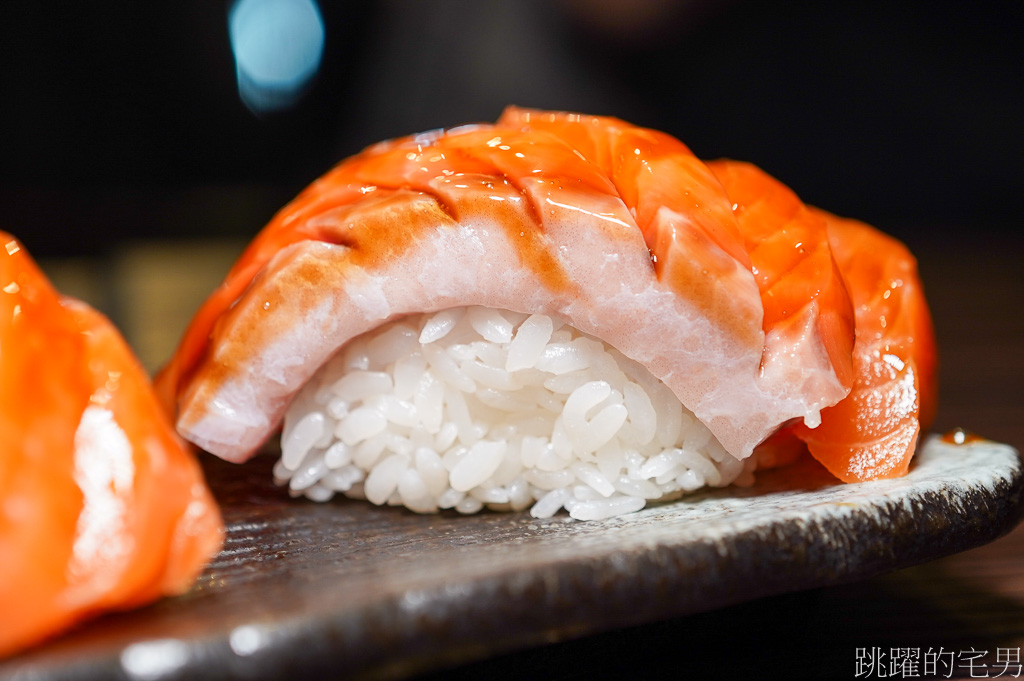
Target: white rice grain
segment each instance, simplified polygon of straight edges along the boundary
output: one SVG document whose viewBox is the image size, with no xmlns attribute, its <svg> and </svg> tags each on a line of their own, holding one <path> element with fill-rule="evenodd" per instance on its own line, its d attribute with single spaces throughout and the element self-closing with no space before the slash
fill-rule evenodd
<svg viewBox="0 0 1024 681">
<path fill-rule="evenodd" d="M 617 496 L 610 499 L 576 503 L 570 511 L 570 516 L 578 520 L 600 520 L 641 510 L 646 504 L 645 499 L 626 496 Z"/>
<path fill-rule="evenodd" d="M 377 504 L 385 503 L 398 486 L 400 479 L 408 464 L 408 457 L 400 454 L 395 454 L 386 458 L 369 472 L 364 484 L 364 491 L 367 499 L 371 502 Z"/>
<path fill-rule="evenodd" d="M 282 455 L 272 471 L 275 482 L 316 501 L 326 501 L 336 493 L 378 504 L 402 505 L 420 514 L 452 509 L 460 513 L 475 513 L 485 508 L 530 512 L 536 518 L 549 518 L 563 509 L 578 520 L 596 520 L 637 511 L 650 502 L 667 500 L 702 487 L 751 482 L 756 462 L 734 460 L 660 381 L 618 351 L 548 316 L 471 307 L 403 318 L 350 341 L 293 400 L 282 429 Z"/>
<path fill-rule="evenodd" d="M 353 371 L 348 373 L 333 385 L 331 389 L 334 394 L 350 403 L 366 399 L 375 395 L 389 393 L 393 388 L 393 381 L 390 374 L 377 371 Z"/>
<path fill-rule="evenodd" d="M 365 472 L 353 465 L 347 465 L 329 472 L 321 479 L 321 483 L 330 489 L 339 492 L 347 492 L 357 483 L 361 483 L 365 478 Z"/>
<path fill-rule="evenodd" d="M 456 440 L 458 432 L 458 428 L 455 423 L 448 421 L 443 424 L 438 430 L 435 441 L 435 450 L 439 452 L 448 450 Z"/>
<path fill-rule="evenodd" d="M 629 416 L 629 420 L 634 432 L 633 439 L 642 447 L 655 438 L 658 423 L 657 414 L 651 401 L 650 395 L 637 384 L 632 382 L 626 382 L 623 391 L 625 407 Z"/>
<path fill-rule="evenodd" d="M 546 438 L 540 437 L 525 436 L 522 440 L 520 448 L 521 463 L 524 467 L 529 468 L 535 467 L 547 448 L 554 448 Z"/>
<path fill-rule="evenodd" d="M 517 390 L 523 386 L 511 373 L 505 370 L 485 364 L 479 361 L 467 361 L 461 363 L 459 367 L 462 373 L 480 385 L 499 390 L 508 391 Z"/>
<path fill-rule="evenodd" d="M 562 487 L 551 490 L 540 498 L 530 511 L 531 516 L 540 519 L 552 517 L 558 510 L 564 506 L 570 495 L 569 489 Z"/>
<path fill-rule="evenodd" d="M 294 471 L 298 468 L 314 444 L 321 439 L 326 426 L 325 415 L 317 411 L 306 413 L 293 427 L 283 432 L 283 436 L 281 444 L 282 454 L 281 462 L 288 469 Z"/>
<path fill-rule="evenodd" d="M 414 511 L 421 513 L 430 513 L 437 509 L 436 497 L 430 493 L 426 484 L 415 468 L 408 468 L 403 471 L 399 480 L 397 490 L 404 505 Z"/>
<path fill-rule="evenodd" d="M 367 345 L 367 352 L 371 366 L 386 366 L 394 362 L 399 358 L 418 349 L 418 339 L 419 333 L 405 323 L 400 322 L 390 325 L 374 337 L 374 342 Z"/>
<path fill-rule="evenodd" d="M 580 454 L 589 454 L 608 443 L 616 434 L 626 421 L 628 414 L 627 408 L 620 404 L 611 404 L 602 409 L 588 422 L 585 431 L 578 437 L 577 450 Z"/>
<path fill-rule="evenodd" d="M 434 371 L 436 376 L 453 388 L 465 392 L 474 392 L 476 387 L 472 380 L 462 372 L 455 360 L 444 350 L 435 344 L 422 346 L 424 355 L 430 367 Z"/>
<path fill-rule="evenodd" d="M 465 498 L 465 493 L 449 488 L 440 495 L 438 502 L 440 508 L 445 509 L 450 509 L 454 507 Z"/>
<path fill-rule="evenodd" d="M 580 463 L 576 463 L 571 466 L 571 469 L 577 478 L 588 485 L 604 497 L 609 497 L 615 491 L 615 487 L 607 477 L 601 474 L 599 470 L 594 466 L 590 464 Z"/>
<path fill-rule="evenodd" d="M 348 414 L 349 410 L 347 401 L 339 397 L 333 397 L 328 400 L 326 407 L 326 414 L 335 420 L 340 420 Z"/>
<path fill-rule="evenodd" d="M 541 370 L 552 374 L 559 375 L 588 368 L 589 364 L 587 358 L 578 346 L 567 343 L 550 343 L 544 350 L 536 365 Z"/>
<path fill-rule="evenodd" d="M 479 333 L 485 340 L 498 344 L 507 343 L 512 340 L 513 325 L 497 309 L 475 306 L 469 308 L 467 312 L 469 321 L 473 329 Z"/>
<path fill-rule="evenodd" d="M 683 462 L 683 452 L 679 449 L 666 450 L 647 460 L 640 468 L 640 478 L 647 479 L 655 478 L 666 473 Z"/>
<path fill-rule="evenodd" d="M 536 469 L 529 470 L 523 475 L 528 483 L 544 491 L 566 488 L 574 481 L 574 476 L 571 471 L 564 469 L 556 471 L 544 471 Z"/>
<path fill-rule="evenodd" d="M 544 315 L 531 315 L 520 326 L 509 345 L 508 357 L 505 368 L 509 373 L 522 369 L 532 368 L 541 357 L 553 331 L 553 324 L 551 318 Z"/>
<path fill-rule="evenodd" d="M 387 446 L 387 433 L 382 432 L 360 443 L 355 449 L 353 455 L 353 463 L 364 470 L 369 471 L 375 464 Z"/>
<path fill-rule="evenodd" d="M 509 503 L 509 492 L 505 488 L 496 486 L 490 487 L 475 487 L 468 493 L 472 496 L 487 505 L 503 505 Z"/>
<path fill-rule="evenodd" d="M 419 417 L 415 405 L 392 394 L 378 395 L 367 401 L 367 406 L 384 416 L 386 420 L 396 425 L 413 427 L 419 423 Z"/>
<path fill-rule="evenodd" d="M 450 481 L 452 488 L 461 491 L 468 492 L 488 479 L 498 468 L 508 446 L 506 442 L 497 442 L 481 441 L 475 443 L 451 470 Z"/>
<path fill-rule="evenodd" d="M 450 308 L 435 314 L 427 320 L 422 329 L 418 339 L 420 344 L 425 345 L 443 339 L 454 328 L 456 324 L 462 317 L 466 308 Z"/>
<path fill-rule="evenodd" d="M 304 491 L 306 497 L 313 501 L 320 502 L 325 502 L 333 498 L 335 492 L 325 485 L 321 483 L 317 483 Z"/>
<path fill-rule="evenodd" d="M 454 506 L 455 510 L 463 514 L 474 514 L 483 509 L 483 502 L 471 496 L 466 496 Z"/>
<path fill-rule="evenodd" d="M 617 441 L 612 440 L 596 450 L 596 460 L 598 468 L 602 475 L 611 480 L 618 478 L 620 472 L 625 465 L 625 456 L 621 447 Z"/>
<path fill-rule="evenodd" d="M 352 461 L 352 448 L 348 445 L 340 441 L 336 441 L 327 449 L 324 455 L 324 461 L 328 468 L 333 469 L 337 469 L 348 464 Z"/>
<path fill-rule="evenodd" d="M 350 446 L 358 444 L 383 432 L 387 427 L 387 419 L 382 413 L 370 407 L 364 406 L 356 409 L 347 414 L 334 431 L 341 441 Z"/>
<path fill-rule="evenodd" d="M 586 420 L 586 415 L 588 411 L 599 404 L 611 394 L 611 387 L 606 381 L 590 381 L 575 389 L 569 396 L 565 403 L 563 414 L 563 418 L 568 430 L 574 434 L 582 434 L 589 425 Z"/>
<path fill-rule="evenodd" d="M 444 384 L 435 375 L 425 372 L 420 379 L 412 397 L 412 402 L 419 415 L 420 421 L 427 432 L 432 433 L 440 433 L 444 422 Z"/>
<path fill-rule="evenodd" d="M 326 473 L 328 469 L 324 459 L 323 453 L 314 451 L 310 453 L 295 472 L 292 475 L 289 481 L 289 488 L 294 491 L 303 491 L 313 486 Z"/>
<path fill-rule="evenodd" d="M 411 400 L 418 388 L 427 368 L 427 363 L 420 352 L 415 352 L 397 359 L 394 366 L 394 395 L 401 400 Z"/>
<path fill-rule="evenodd" d="M 526 510 L 534 501 L 531 491 L 530 485 L 520 476 L 507 485 L 511 510 L 518 511 Z"/>
<path fill-rule="evenodd" d="M 414 456 L 415 466 L 431 495 L 438 498 L 448 486 L 448 472 L 445 468 L 441 458 L 436 451 L 422 446 L 416 450 Z"/>
<path fill-rule="evenodd" d="M 659 486 L 647 480 L 634 478 L 630 478 L 625 476 L 620 476 L 614 480 L 613 486 L 615 490 L 620 492 L 625 495 L 651 500 L 655 500 L 662 496 L 663 492 Z"/>
</svg>

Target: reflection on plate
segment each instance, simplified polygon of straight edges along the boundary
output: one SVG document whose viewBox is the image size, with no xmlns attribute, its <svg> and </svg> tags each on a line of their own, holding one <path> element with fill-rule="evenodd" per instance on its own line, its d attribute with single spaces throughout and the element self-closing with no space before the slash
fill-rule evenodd
<svg viewBox="0 0 1024 681">
<path fill-rule="evenodd" d="M 0 678 L 143 679 L 270 679 L 322 674 L 392 678 L 531 645 L 716 608 L 762 596 L 862 579 L 983 544 L 1010 529 L 1020 518 L 1024 475 L 1018 454 L 1011 447 L 984 441 L 952 446 L 934 438 L 927 442 L 906 478 L 853 485 L 838 484 L 812 462 L 790 470 L 763 472 L 754 488 L 715 490 L 606 521 L 578 522 L 562 517 L 539 521 L 524 514 L 418 515 L 402 510 L 343 500 L 325 504 L 290 500 L 270 483 L 271 457 L 243 467 L 207 460 L 210 485 L 216 490 L 230 531 L 224 551 L 189 593 L 134 612 L 104 617 L 58 640 L 0 664 Z"/>
</svg>

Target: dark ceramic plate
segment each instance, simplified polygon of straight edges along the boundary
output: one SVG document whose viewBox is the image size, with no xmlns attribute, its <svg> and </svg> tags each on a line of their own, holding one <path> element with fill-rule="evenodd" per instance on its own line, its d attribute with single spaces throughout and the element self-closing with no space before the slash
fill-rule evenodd
<svg viewBox="0 0 1024 681">
<path fill-rule="evenodd" d="M 51 643 L 0 664 L 2 679 L 274 679 L 312 676 L 394 678 L 533 645 L 716 608 L 764 596 L 858 580 L 980 545 L 1009 530 L 1020 517 L 1024 479 L 1018 454 L 1008 446 L 985 441 L 954 446 L 931 439 L 906 478 L 855 485 L 837 484 L 813 464 L 801 464 L 800 476 L 788 470 L 761 473 L 754 488 L 715 490 L 608 521 L 578 522 L 561 517 L 539 522 L 525 514 L 424 515 L 347 500 L 323 504 L 290 500 L 269 482 L 272 459 L 265 457 L 244 468 L 209 460 L 207 472 L 224 510 L 229 532 L 225 549 L 188 594 L 137 611 L 104 617 Z"/>
</svg>

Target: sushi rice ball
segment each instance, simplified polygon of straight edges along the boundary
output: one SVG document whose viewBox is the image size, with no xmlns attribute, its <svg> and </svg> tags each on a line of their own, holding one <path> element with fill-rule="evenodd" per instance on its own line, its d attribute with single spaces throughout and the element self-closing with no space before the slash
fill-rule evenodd
<svg viewBox="0 0 1024 681">
<path fill-rule="evenodd" d="M 648 502 L 672 499 L 702 487 L 752 483 L 756 457 L 741 461 L 731 456 L 661 381 L 608 345 L 550 317 L 471 306 L 400 318 L 353 340 L 301 390 L 285 415 L 281 444 L 282 454 L 274 469 L 275 480 L 297 495 L 324 502 L 337 493 L 379 504 L 401 505 L 425 514 L 447 508 L 470 514 L 484 509 L 529 511 L 536 518 L 547 518 L 564 508 L 576 520 L 600 519 L 642 509 Z"/>
</svg>

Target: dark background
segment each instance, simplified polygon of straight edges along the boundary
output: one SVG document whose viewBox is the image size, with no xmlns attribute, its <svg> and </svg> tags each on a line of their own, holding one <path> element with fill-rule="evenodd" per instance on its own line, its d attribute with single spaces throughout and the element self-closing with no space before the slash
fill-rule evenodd
<svg viewBox="0 0 1024 681">
<path fill-rule="evenodd" d="M 287 199 L 338 160 L 381 138 L 497 117 L 507 103 L 609 114 L 674 133 L 702 157 L 727 156 L 754 161 L 793 187 L 808 202 L 874 223 L 908 241 L 922 257 L 922 275 L 929 286 L 942 353 L 938 433 L 959 425 L 1022 448 L 1021 247 L 1020 211 L 1024 152 L 1024 1 L 795 2 L 632 0 L 397 0 L 355 3 L 320 0 L 327 30 L 323 66 L 305 97 L 290 111 L 257 118 L 239 100 L 227 34 L 227 0 L 0 0 L 0 228 L 17 234 L 37 257 L 90 256 L 89 276 L 117 259 L 104 257 L 124 244 L 155 241 L 157 257 L 165 257 L 164 239 L 211 236 L 248 240 Z M 1024 639 L 1023 533 L 986 548 L 856 584 L 775 598 L 473 664 L 459 678 L 670 678 L 851 678 L 857 646 L 1020 647 Z M 137 332 L 154 326 L 150 317 L 136 322 L 116 295 L 112 305 L 137 350 L 149 347 Z M 157 306 L 173 344 L 184 322 Z M 145 355 L 160 363 L 171 351 L 162 345 Z M 136 307 L 154 307 L 147 288 Z M 161 278 L 153 286 L 175 295 Z"/>
<path fill-rule="evenodd" d="M 0 0 L 0 227 L 20 237 L 37 256 L 97 254 L 124 240 L 204 236 L 250 237 L 289 198 L 332 164 L 376 140 L 426 129 L 495 119 L 506 104 L 610 114 L 674 133 L 701 156 L 752 160 L 793 187 L 808 202 L 874 223 L 913 243 L 962 231 L 1016 232 L 1022 182 L 1024 90 L 1024 2 L 674 2 L 670 0 L 520 0 L 500 3 L 484 0 L 347 2 L 320 0 L 327 31 L 324 59 L 316 80 L 295 107 L 279 114 L 256 116 L 239 101 L 227 30 L 228 3 L 224 0 L 128 1 Z"/>
</svg>

